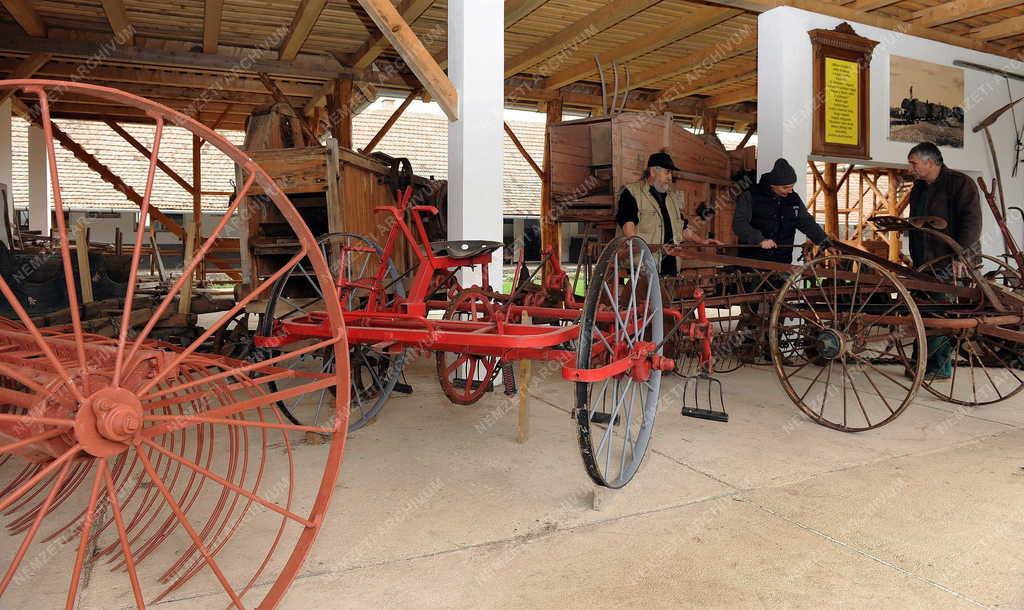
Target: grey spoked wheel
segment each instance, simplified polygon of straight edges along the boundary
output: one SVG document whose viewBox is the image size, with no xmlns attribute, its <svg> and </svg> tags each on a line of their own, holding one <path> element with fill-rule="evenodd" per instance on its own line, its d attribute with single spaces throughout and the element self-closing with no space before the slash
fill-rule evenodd
<svg viewBox="0 0 1024 610">
<path fill-rule="evenodd" d="M 258 331 L 260 336 L 272 336 L 276 324 L 301 317 L 322 309 L 325 297 L 340 300 L 343 311 L 365 310 L 372 303 L 377 309 L 393 307 L 395 300 L 405 296 L 402 278 L 390 260 L 383 260 L 383 249 L 370 238 L 350 233 L 331 233 L 318 238 L 318 244 L 329 265 L 338 287 L 338 293 L 325 295 L 311 281 L 302 262 L 280 278 L 274 286 Z M 380 412 L 402 374 L 406 360 L 406 351 L 391 351 L 383 347 L 351 343 L 349 350 L 351 389 L 350 432 L 365 426 Z M 326 350 L 317 350 L 286 360 L 286 368 L 290 371 L 269 384 L 276 390 L 287 390 L 290 386 L 310 377 L 334 372 L 334 357 Z M 332 387 L 318 393 L 276 402 L 278 407 L 292 423 L 332 428 L 332 422 L 321 420 L 322 405 L 330 403 Z M 300 350 L 316 342 L 312 339 L 290 344 L 280 349 L 257 349 L 254 358 L 262 361 L 285 352 Z"/>
<path fill-rule="evenodd" d="M 661 356 L 664 333 L 662 298 L 656 261 L 645 242 L 637 237 L 620 237 L 608 244 L 599 258 L 588 286 L 583 312 L 577 349 L 577 369 L 599 368 L 626 357 L 640 341 L 658 346 L 655 353 Z M 576 383 L 574 415 L 576 420 L 579 446 L 586 470 L 595 484 L 618 489 L 630 481 L 639 468 L 650 442 L 660 393 L 662 371 L 653 369 L 638 379 L 631 371 L 599 381 Z"/>
<path fill-rule="evenodd" d="M 884 425 L 899 416 L 912 401 L 924 377 L 925 361 L 914 356 L 925 351 L 925 329 L 920 313 L 908 290 L 893 274 L 872 262 L 855 256 L 837 255 L 814 259 L 792 274 L 778 295 L 771 314 L 769 340 L 775 370 L 786 393 L 805 414 L 818 424 L 846 432 L 864 431 Z M 787 347 L 791 351 L 803 352 L 803 363 L 793 368 L 785 362 Z"/>
</svg>

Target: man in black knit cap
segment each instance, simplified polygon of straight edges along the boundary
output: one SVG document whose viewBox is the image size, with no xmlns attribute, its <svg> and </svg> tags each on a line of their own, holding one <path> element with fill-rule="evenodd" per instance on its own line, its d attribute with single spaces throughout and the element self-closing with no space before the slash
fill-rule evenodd
<svg viewBox="0 0 1024 610">
<path fill-rule="evenodd" d="M 827 235 L 810 214 L 805 204 L 793 188 L 797 180 L 797 173 L 785 159 L 779 158 L 771 171 L 762 175 L 759 183 L 745 192 L 738 198 L 733 223 L 733 230 L 741 244 L 759 245 L 761 249 L 744 249 L 741 253 L 745 258 L 792 264 L 793 250 L 792 246 L 797 229 L 805 234 L 815 245 L 829 247 L 831 243 Z"/>
</svg>

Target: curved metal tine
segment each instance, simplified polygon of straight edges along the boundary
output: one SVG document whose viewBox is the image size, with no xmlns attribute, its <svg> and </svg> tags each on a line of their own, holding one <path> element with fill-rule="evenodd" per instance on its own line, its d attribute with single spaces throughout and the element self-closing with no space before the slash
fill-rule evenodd
<svg viewBox="0 0 1024 610">
<path fill-rule="evenodd" d="M 151 331 L 160 320 L 163 314 L 210 249 L 225 227 L 240 204 L 246 197 L 256 177 L 256 173 L 250 168 L 245 168 L 251 170 L 241 189 L 209 236 L 200 248 L 194 255 L 190 264 L 186 266 L 181 275 L 155 310 L 153 315 L 136 337 L 122 367 L 126 366 L 132 359 L 141 347 Z M 211 328 L 218 329 L 235 315 L 242 308 L 233 308 Z M 282 269 L 288 269 L 295 263 L 286 266 Z"/>
<path fill-rule="evenodd" d="M 0 275 L 0 292 L 8 302 L 23 325 L 47 359 L 50 364 L 72 394 L 80 402 L 85 402 L 85 397 L 75 383 L 69 373 L 50 346 L 45 340 L 41 332 L 32 320 L 4 278 Z"/>
<path fill-rule="evenodd" d="M 66 610 L 72 610 L 76 604 L 77 592 L 83 571 L 86 550 L 88 545 L 97 507 L 101 485 L 104 479 L 103 474 L 106 470 L 106 459 L 96 460 L 97 470 L 94 478 L 89 501 L 82 526 L 79 544 L 71 577 L 71 582 L 68 593 L 66 606 Z"/>
<path fill-rule="evenodd" d="M 179 365 L 232 318 L 271 286 L 288 271 L 292 269 L 309 251 L 304 245 L 295 256 L 225 313 L 221 318 L 202 333 L 188 346 L 180 352 L 168 363 L 139 391 L 139 395 L 144 395 L 162 380 L 165 375 Z M 140 344 L 137 341 L 133 350 Z"/>
<path fill-rule="evenodd" d="M 124 557 L 124 562 L 128 574 L 137 608 L 145 609 L 145 601 L 137 574 L 135 562 L 129 542 L 116 489 L 108 467 L 104 472 L 105 486 L 109 504 L 117 530 L 118 537 Z"/>
<path fill-rule="evenodd" d="M 46 90 L 42 87 L 25 88 L 27 92 L 35 92 L 39 100 L 40 118 L 45 135 L 48 163 L 56 222 L 60 236 L 60 245 L 66 290 L 68 295 L 69 308 L 79 364 L 83 372 L 87 371 L 89 365 L 85 351 L 85 340 L 74 273 L 69 243 L 70 237 L 64 216 L 64 210 L 54 142 L 53 126 L 49 108 L 49 99 Z M 83 393 L 89 395 L 89 375 L 82 375 Z M 88 253 L 88 244 L 76 244 L 76 249 L 84 246 Z M 80 282 L 87 282 L 90 278 L 80 278 Z"/>
<path fill-rule="evenodd" d="M 187 533 L 199 551 L 206 560 L 206 565 L 211 569 L 222 586 L 231 598 L 234 604 L 239 608 L 244 608 L 244 604 L 227 580 L 224 574 L 184 513 L 159 476 L 145 452 L 139 450 L 137 454 L 147 474 L 157 488 L 179 523 Z"/>
<path fill-rule="evenodd" d="M 39 508 L 32 524 L 25 536 L 21 545 L 10 562 L 6 572 L 0 584 L 0 597 L 4 593 L 17 572 L 18 568 L 33 540 L 44 518 L 49 512 L 52 504 L 57 494 L 60 490 L 67 476 L 68 471 L 73 463 L 69 460 L 64 463 L 43 503 Z"/>
<path fill-rule="evenodd" d="M 164 125 L 163 116 L 157 116 L 145 187 L 140 212 L 138 225 L 132 250 L 125 301 L 120 323 L 114 367 L 114 374 L 111 386 L 120 387 L 125 350 L 133 305 L 141 253 L 142 244 L 147 222 L 162 138 Z"/>
</svg>

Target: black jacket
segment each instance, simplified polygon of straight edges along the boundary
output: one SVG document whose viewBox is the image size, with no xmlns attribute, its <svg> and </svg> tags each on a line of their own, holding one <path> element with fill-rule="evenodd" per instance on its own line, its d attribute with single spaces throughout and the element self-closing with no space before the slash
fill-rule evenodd
<svg viewBox="0 0 1024 610">
<path fill-rule="evenodd" d="M 766 239 L 771 239 L 780 245 L 790 245 L 794 243 L 795 234 L 798 229 L 816 244 L 827 238 L 826 234 L 810 214 L 799 195 L 794 192 L 782 199 L 775 195 L 768 184 L 765 173 L 757 185 L 740 195 L 737 201 L 735 215 L 733 221 L 733 230 L 741 244 L 757 244 Z M 775 262 L 792 263 L 793 255 L 793 248 L 777 248 L 769 250 L 751 248 L 741 250 L 741 255 L 748 258 Z"/>
<path fill-rule="evenodd" d="M 910 216 L 936 216 L 946 220 L 949 224 L 942 232 L 956 240 L 963 249 L 970 250 L 978 245 L 982 230 L 982 214 L 978 189 L 974 181 L 964 174 L 943 166 L 936 181 L 930 185 L 922 180 L 916 180 L 909 196 Z M 916 267 L 941 256 L 952 253 L 950 248 L 942 242 L 919 231 L 909 231 L 909 247 L 912 261 Z"/>
</svg>

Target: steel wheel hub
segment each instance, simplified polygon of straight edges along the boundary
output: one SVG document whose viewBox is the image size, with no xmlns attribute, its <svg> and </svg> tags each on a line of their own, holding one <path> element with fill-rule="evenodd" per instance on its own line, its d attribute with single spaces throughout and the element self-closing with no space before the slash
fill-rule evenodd
<svg viewBox="0 0 1024 610">
<path fill-rule="evenodd" d="M 821 357 L 830 360 L 834 360 L 838 358 L 846 351 L 847 341 L 844 335 L 834 330 L 830 329 L 820 333 L 815 340 L 816 350 Z"/>
<path fill-rule="evenodd" d="M 140 401 L 133 393 L 122 388 L 103 388 L 87 398 L 76 415 L 75 432 L 78 441 L 86 452 L 98 457 L 112 456 L 125 451 L 141 430 L 143 419 L 143 409 Z"/>
</svg>

